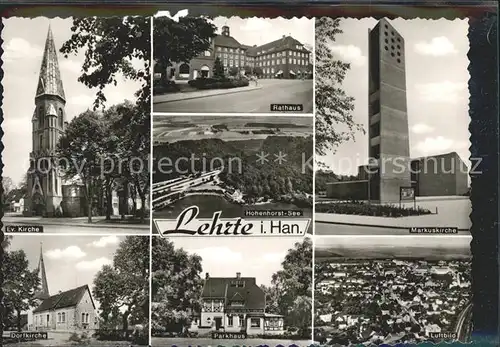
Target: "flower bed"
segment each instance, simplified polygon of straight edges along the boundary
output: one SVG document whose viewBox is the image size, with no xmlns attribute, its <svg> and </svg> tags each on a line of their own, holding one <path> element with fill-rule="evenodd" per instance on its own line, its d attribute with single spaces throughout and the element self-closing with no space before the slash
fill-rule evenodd
<svg viewBox="0 0 500 347">
<path fill-rule="evenodd" d="M 192 87 L 199 89 L 227 89 L 248 86 L 250 82 L 246 79 L 226 79 L 204 78 L 196 78 L 198 79 L 188 81 L 188 84 Z"/>
<path fill-rule="evenodd" d="M 373 204 L 369 205 L 368 203 L 352 201 L 354 202 L 325 203 L 327 204 L 316 204 L 315 211 L 318 213 L 331 213 L 338 214 L 361 215 L 368 216 L 391 217 L 400 217 L 424 215 L 431 214 L 430 210 L 419 208 L 415 209 L 390 205 L 377 205 Z"/>
</svg>

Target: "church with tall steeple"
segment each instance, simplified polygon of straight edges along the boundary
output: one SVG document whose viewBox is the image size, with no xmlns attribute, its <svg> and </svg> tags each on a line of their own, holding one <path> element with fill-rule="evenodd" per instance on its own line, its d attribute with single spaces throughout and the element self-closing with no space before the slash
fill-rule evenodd
<svg viewBox="0 0 500 347">
<path fill-rule="evenodd" d="M 50 295 L 44 259 L 42 246 L 40 246 L 40 256 L 37 268 L 37 272 L 40 280 L 40 285 L 34 296 L 35 302 L 33 306 L 27 311 L 27 329 L 31 331 L 76 331 L 95 331 L 100 326 L 95 303 L 88 285 L 83 285 L 63 292 L 61 291 L 54 295 Z"/>
<path fill-rule="evenodd" d="M 32 151 L 30 155 L 30 169 L 28 173 L 28 195 L 25 201 L 26 215 L 55 216 L 63 200 L 63 183 L 57 166 L 56 153 L 56 146 L 67 125 L 65 109 L 66 99 L 60 72 L 56 48 L 51 29 L 49 25 L 43 54 L 35 97 L 35 106 L 32 119 Z"/>
</svg>

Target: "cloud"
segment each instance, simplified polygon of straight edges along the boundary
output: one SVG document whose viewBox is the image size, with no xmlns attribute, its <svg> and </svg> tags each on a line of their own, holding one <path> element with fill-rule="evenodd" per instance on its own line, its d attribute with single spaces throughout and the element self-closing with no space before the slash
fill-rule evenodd
<svg viewBox="0 0 500 347">
<path fill-rule="evenodd" d="M 443 56 L 457 53 L 457 51 L 452 43 L 447 37 L 441 36 L 439 37 L 435 37 L 431 39 L 431 40 L 427 42 L 423 41 L 416 43 L 414 47 L 416 52 L 423 55 L 438 56 Z"/>
<path fill-rule="evenodd" d="M 82 70 L 82 62 L 77 61 L 69 59 L 65 59 L 61 60 L 60 65 L 61 70 L 65 70 L 71 72 L 71 73 L 80 74 Z"/>
<path fill-rule="evenodd" d="M 99 270 L 105 265 L 111 265 L 113 260 L 103 257 L 89 261 L 81 261 L 77 263 L 75 267 L 79 270 Z"/>
<path fill-rule="evenodd" d="M 48 258 L 55 259 L 76 259 L 81 258 L 86 256 L 86 253 L 81 250 L 78 246 L 70 246 L 64 249 L 56 249 L 50 250 L 45 253 Z"/>
<path fill-rule="evenodd" d="M 442 136 L 437 137 L 429 137 L 424 140 L 417 143 L 416 148 L 419 151 L 424 154 L 441 153 L 448 151 L 454 150 L 454 151 L 468 146 L 465 142 L 459 142 L 452 139 L 446 138 Z"/>
<path fill-rule="evenodd" d="M 246 31 L 263 31 L 263 32 L 271 28 L 272 24 L 265 20 L 260 18 L 251 18 L 246 20 L 244 25 L 240 27 L 241 30 Z"/>
<path fill-rule="evenodd" d="M 220 259 L 224 259 L 224 261 L 229 263 L 234 262 L 240 261 L 244 258 L 241 253 L 235 252 L 230 249 L 226 247 L 209 247 L 193 251 L 193 253 L 200 255 L 204 261 L 220 261 Z"/>
<path fill-rule="evenodd" d="M 119 243 L 119 238 L 116 236 L 104 236 L 106 237 L 101 237 L 100 239 L 89 244 L 89 245 L 94 247 L 101 248 L 105 247 L 108 245 L 114 245 Z"/>
<path fill-rule="evenodd" d="M 458 82 L 444 81 L 441 82 L 417 84 L 416 88 L 419 95 L 423 100 L 433 102 L 440 102 L 455 103 L 460 100 L 468 97 L 462 92 L 467 91 L 467 83 L 463 82 Z"/>
<path fill-rule="evenodd" d="M 281 263 L 284 259 L 286 255 L 286 252 L 281 252 L 283 253 L 270 253 L 262 255 L 262 259 L 267 262 L 277 262 Z"/>
<path fill-rule="evenodd" d="M 411 131 L 416 134 L 422 134 L 429 133 L 434 131 L 434 128 L 426 124 L 422 123 L 419 123 L 412 126 Z"/>
<path fill-rule="evenodd" d="M 12 38 L 3 46 L 4 52 L 2 58 L 5 62 L 22 60 L 23 59 L 29 59 L 38 58 L 42 56 L 43 50 L 41 47 L 31 44 L 23 38 Z"/>
<path fill-rule="evenodd" d="M 68 100 L 68 104 L 70 104 L 73 106 L 78 106 L 91 108 L 96 97 L 83 94 L 80 95 L 74 96 L 73 96 Z"/>
<path fill-rule="evenodd" d="M 338 55 L 345 61 L 353 64 L 358 66 L 362 66 L 366 63 L 367 57 L 363 56 L 361 49 L 359 47 L 352 45 L 334 45 L 330 47 L 330 48 L 333 53 Z"/>
</svg>

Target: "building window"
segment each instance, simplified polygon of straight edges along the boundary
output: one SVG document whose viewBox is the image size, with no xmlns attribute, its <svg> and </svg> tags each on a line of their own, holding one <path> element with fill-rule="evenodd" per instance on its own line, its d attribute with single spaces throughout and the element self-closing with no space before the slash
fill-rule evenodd
<svg viewBox="0 0 500 347">
<path fill-rule="evenodd" d="M 242 327 L 243 325 L 244 320 L 244 316 L 242 315 L 237 316 L 239 317 L 238 324 L 239 327 Z"/>
<path fill-rule="evenodd" d="M 251 318 L 250 326 L 253 328 L 260 328 L 260 318 Z"/>
<path fill-rule="evenodd" d="M 370 128 L 370 134 L 371 138 L 372 138 L 376 137 L 380 135 L 380 122 L 376 122 L 376 123 L 371 125 Z"/>
<path fill-rule="evenodd" d="M 39 127 L 43 127 L 44 125 L 44 113 L 43 108 L 41 105 L 38 109 L 39 126 Z"/>
<path fill-rule="evenodd" d="M 81 319 L 81 323 L 85 323 L 85 317 L 86 317 L 84 312 L 83 314 L 82 312 Z"/>
<path fill-rule="evenodd" d="M 233 66 L 233 62 L 232 58 L 229 62 L 229 66 L 232 67 Z"/>
<path fill-rule="evenodd" d="M 188 64 L 186 63 L 184 63 L 180 65 L 179 69 L 179 73 L 182 74 L 189 74 L 190 70 L 190 68 Z"/>
<path fill-rule="evenodd" d="M 88 325 L 89 321 L 89 313 L 86 313 L 86 322 Z"/>
<path fill-rule="evenodd" d="M 228 326 L 232 327 L 233 325 L 233 318 L 234 317 L 230 316 L 228 318 Z"/>
<path fill-rule="evenodd" d="M 39 139 L 39 150 L 43 149 L 43 136 L 44 135 L 40 134 Z"/>
<path fill-rule="evenodd" d="M 211 56 L 211 52 L 208 50 L 204 52 L 204 55 L 207 57 Z"/>
<path fill-rule="evenodd" d="M 59 108 L 58 113 L 58 115 L 59 127 L 61 127 L 62 129 L 63 125 L 63 112 L 62 108 Z"/>
<path fill-rule="evenodd" d="M 227 59 L 224 59 L 224 64 L 223 62 L 224 66 L 227 66 L 228 62 Z"/>
<path fill-rule="evenodd" d="M 57 316 L 57 322 L 60 323 L 61 321 L 61 313 L 58 313 Z"/>
<path fill-rule="evenodd" d="M 62 312 L 61 317 L 62 324 L 63 322 L 64 324 L 66 320 L 65 319 L 65 312 Z"/>
<path fill-rule="evenodd" d="M 274 73 L 274 68 L 275 67 L 271 68 L 271 73 Z"/>
</svg>

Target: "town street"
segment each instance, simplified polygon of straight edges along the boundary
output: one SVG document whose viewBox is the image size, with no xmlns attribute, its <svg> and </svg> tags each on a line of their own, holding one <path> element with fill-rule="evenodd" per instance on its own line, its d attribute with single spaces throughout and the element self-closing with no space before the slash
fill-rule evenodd
<svg viewBox="0 0 500 347">
<path fill-rule="evenodd" d="M 52 218 L 30 217 L 25 217 L 17 215 L 8 214 L 1 219 L 4 225 L 3 231 L 11 235 L 15 234 L 8 232 L 9 227 L 16 226 L 22 227 L 35 226 L 43 226 L 43 233 L 48 233 L 61 234 L 65 233 L 74 234 L 93 234 L 97 233 L 101 234 L 150 234 L 149 219 L 141 224 L 137 221 L 133 222 L 137 224 L 123 222 L 115 219 L 112 221 L 105 221 L 104 217 L 93 217 L 93 223 L 88 225 L 87 217 L 71 218 Z"/>
<path fill-rule="evenodd" d="M 391 228 L 379 226 L 367 226 L 351 225 L 328 223 L 321 222 L 315 221 L 315 235 L 410 235 L 409 229 L 405 227 L 397 228 L 391 227 Z M 459 229 L 457 234 L 449 234 L 452 235 L 470 235 L 470 230 L 463 230 Z M 425 236 L 441 236 L 444 234 L 425 234 Z"/>
<path fill-rule="evenodd" d="M 184 100 L 156 103 L 152 106 L 154 112 L 198 113 L 204 112 L 209 113 L 221 112 L 222 113 L 270 113 L 270 104 L 302 104 L 304 109 L 303 113 L 313 113 L 313 80 L 259 80 L 259 84 L 262 88 L 249 91 L 196 98 L 191 98 Z"/>
</svg>

